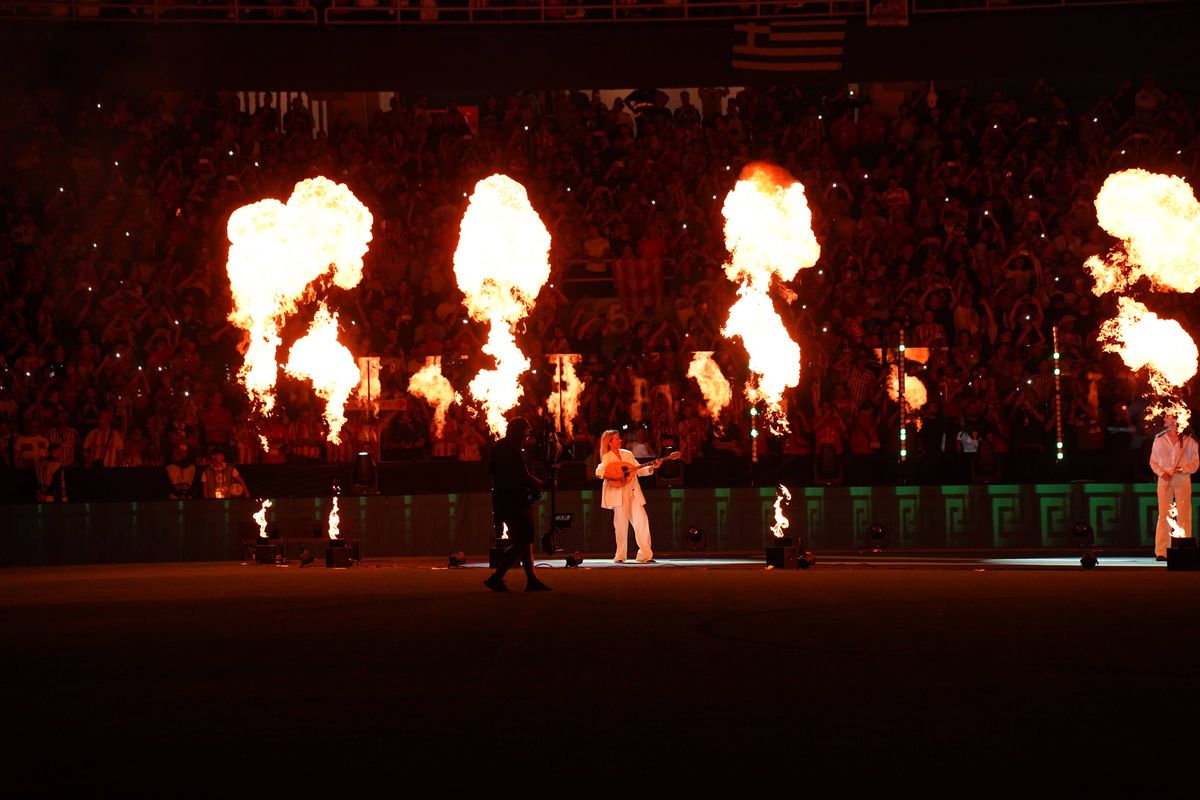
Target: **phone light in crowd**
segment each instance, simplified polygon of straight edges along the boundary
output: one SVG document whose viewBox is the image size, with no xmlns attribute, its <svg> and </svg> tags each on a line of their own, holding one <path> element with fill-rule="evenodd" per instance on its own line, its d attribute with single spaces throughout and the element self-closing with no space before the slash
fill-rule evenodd
<svg viewBox="0 0 1200 800">
<path fill-rule="evenodd" d="M 97 103 L 96 106 L 97 109 L 101 109 L 101 107 L 102 107 L 100 103 Z"/>
<path fill-rule="evenodd" d="M 98 244 L 94 242 L 93 241 L 92 247 L 93 245 L 93 249 L 94 249 L 98 248 Z"/>
<path fill-rule="evenodd" d="M 1122 149 L 1120 152 L 1121 155 L 1125 155 L 1126 154 L 1126 150 Z"/>
<path fill-rule="evenodd" d="M 522 126 L 524 127 L 524 131 L 528 131 L 529 129 L 530 128 L 526 125 L 527 126 Z"/>
<path fill-rule="evenodd" d="M 126 237 L 130 237 L 130 235 L 131 235 L 129 231 L 125 231 L 124 234 Z"/>
<path fill-rule="evenodd" d="M 1028 194 L 1028 199 L 1032 200 L 1034 197 L 1032 193 Z"/>
<path fill-rule="evenodd" d="M 983 212 L 984 217 L 985 216 L 989 216 L 990 215 L 990 211 L 985 209 Z"/>
<path fill-rule="evenodd" d="M 256 168 L 260 166 L 258 161 L 254 161 L 253 164 Z"/>
<path fill-rule="evenodd" d="M 234 155 L 234 151 L 230 150 L 228 151 L 228 155 L 232 157 Z"/>
<path fill-rule="evenodd" d="M 59 192 L 61 193 L 64 192 L 64 187 L 60 186 L 59 188 Z"/>
<path fill-rule="evenodd" d="M 115 161 L 113 162 L 115 167 L 119 167 L 119 161 Z"/>
<path fill-rule="evenodd" d="M 836 188 L 838 187 L 838 183 L 837 182 L 833 182 L 832 184 L 832 188 Z"/>
<path fill-rule="evenodd" d="M 1098 122 L 1098 118 L 1097 117 L 1093 117 L 1093 123 L 1097 123 Z"/>
<path fill-rule="evenodd" d="M 682 224 L 682 229 L 685 230 L 687 229 L 687 224 L 685 223 Z"/>
</svg>

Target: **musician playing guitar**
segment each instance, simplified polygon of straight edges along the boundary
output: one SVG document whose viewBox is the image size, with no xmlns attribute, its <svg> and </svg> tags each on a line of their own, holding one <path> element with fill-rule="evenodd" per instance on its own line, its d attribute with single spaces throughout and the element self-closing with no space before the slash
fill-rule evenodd
<svg viewBox="0 0 1200 800">
<path fill-rule="evenodd" d="M 615 430 L 607 430 L 601 437 L 600 450 L 601 456 L 595 471 L 596 477 L 603 480 L 602 508 L 614 510 L 614 530 L 616 542 L 615 562 L 624 563 L 627 557 L 628 529 L 632 523 L 638 548 L 636 560 L 642 564 L 653 560 L 649 522 L 645 510 L 645 498 L 636 477 L 652 473 L 665 459 L 656 459 L 646 464 L 639 463 L 630 450 L 621 449 L 621 434 Z M 680 454 L 676 453 L 667 458 L 677 458 Z"/>
</svg>

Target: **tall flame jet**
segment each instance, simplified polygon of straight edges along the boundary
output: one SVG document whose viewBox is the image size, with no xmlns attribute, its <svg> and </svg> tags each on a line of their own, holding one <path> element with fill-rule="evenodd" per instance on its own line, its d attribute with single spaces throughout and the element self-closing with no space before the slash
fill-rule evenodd
<svg viewBox="0 0 1200 800">
<path fill-rule="evenodd" d="M 461 223 L 459 243 L 454 255 L 454 272 L 468 312 L 473 319 L 490 323 L 488 338 L 482 349 L 497 361 L 494 369 L 480 371 L 469 385 L 470 395 L 482 405 L 492 435 L 501 436 L 506 426 L 504 414 L 516 405 L 523 391 L 518 378 L 530 368 L 530 361 L 517 346 L 514 333 L 516 323 L 531 312 L 540 291 L 550 275 L 549 253 L 552 237 L 532 206 L 524 187 L 507 176 L 496 174 L 477 183 Z"/>
<path fill-rule="evenodd" d="M 264 414 L 274 408 L 278 364 L 275 356 L 282 342 L 280 332 L 286 320 L 297 312 L 297 303 L 314 295 L 325 277 L 342 289 L 353 289 L 362 279 L 363 257 L 372 238 L 372 215 L 345 185 L 319 177 L 298 182 L 286 204 L 270 198 L 239 208 L 229 217 L 227 232 L 230 243 L 227 268 L 233 302 L 229 320 L 249 335 L 249 346 L 238 375 L 254 405 Z"/>
<path fill-rule="evenodd" d="M 803 186 L 782 169 L 757 162 L 747 166 L 723 204 L 725 242 L 731 257 L 724 267 L 728 278 L 739 285 L 737 297 L 721 334 L 727 338 L 740 337 L 748 353 L 751 378 L 745 389 L 747 400 L 765 403 L 767 424 L 777 433 L 789 429 L 782 405 L 784 391 L 799 384 L 800 352 L 798 344 L 791 338 L 774 306 L 769 291 L 774 279 L 783 282 L 793 280 L 800 270 L 815 266 L 821 251 L 812 229 L 812 217 Z"/>
<path fill-rule="evenodd" d="M 1151 418 L 1166 412 L 1178 416 L 1181 425 L 1186 425 L 1190 413 L 1178 395 L 1181 387 L 1197 373 L 1197 347 L 1192 337 L 1174 320 L 1162 318 L 1125 294 L 1143 277 L 1153 290 L 1190 293 L 1200 288 L 1200 206 L 1189 184 L 1180 178 L 1133 169 L 1114 173 L 1106 179 L 1095 201 L 1098 223 L 1121 243 L 1104 255 L 1090 257 L 1084 264 L 1093 274 L 1095 294 L 1120 292 L 1118 315 L 1102 324 L 1099 338 L 1107 351 L 1118 353 L 1132 371 L 1146 367 L 1154 400 L 1147 411 Z"/>
</svg>

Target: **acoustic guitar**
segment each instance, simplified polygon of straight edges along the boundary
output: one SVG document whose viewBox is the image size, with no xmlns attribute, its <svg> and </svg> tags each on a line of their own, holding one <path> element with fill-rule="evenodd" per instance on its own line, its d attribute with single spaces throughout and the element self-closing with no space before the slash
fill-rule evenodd
<svg viewBox="0 0 1200 800">
<path fill-rule="evenodd" d="M 622 487 L 635 478 L 635 472 L 650 463 L 660 463 L 681 458 L 681 452 L 676 451 L 665 457 L 636 465 L 621 461 L 610 463 L 605 469 L 603 479 L 616 489 Z"/>
</svg>

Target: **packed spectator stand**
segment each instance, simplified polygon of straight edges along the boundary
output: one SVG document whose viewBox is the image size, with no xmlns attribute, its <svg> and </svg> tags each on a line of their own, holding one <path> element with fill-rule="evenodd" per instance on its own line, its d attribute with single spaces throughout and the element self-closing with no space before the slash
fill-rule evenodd
<svg viewBox="0 0 1200 800">
<path fill-rule="evenodd" d="M 477 179 L 502 171 L 526 185 L 553 238 L 553 274 L 517 341 L 534 363 L 519 411 L 549 429 L 550 353 L 580 353 L 585 390 L 575 436 L 581 458 L 594 458 L 595 439 L 605 428 L 627 426 L 640 455 L 682 450 L 685 482 L 764 481 L 785 473 L 816 482 L 1141 480 L 1145 462 L 1144 381 L 1099 347 L 1095 334 L 1116 301 L 1096 298 L 1081 263 L 1111 243 L 1096 224 L 1092 200 L 1107 174 L 1134 165 L 1195 178 L 1198 152 L 1192 102 L 1146 78 L 1069 97 L 1044 80 L 1012 90 L 946 85 L 914 92 L 894 110 L 878 111 L 866 91 L 812 88 L 704 89 L 676 104 L 652 89 L 608 103 L 591 91 L 544 91 L 480 98 L 477 120 L 420 98 L 398 99 L 363 124 L 342 113 L 319 127 L 305 105 L 227 94 L 76 95 L 46 91 L 9 96 L 0 132 L 0 281 L 0 454 L 9 475 L 32 474 L 42 500 L 71 498 L 62 474 L 134 467 L 195 472 L 179 496 L 197 494 L 209 454 L 218 447 L 237 465 L 347 463 L 363 448 L 381 460 L 479 462 L 491 441 L 481 419 L 459 405 L 438 437 L 427 405 L 405 393 L 408 377 L 434 355 L 458 387 L 490 360 L 479 351 L 484 332 L 462 309 L 451 263 L 466 197 Z M 295 182 L 319 173 L 346 183 L 373 212 L 376 228 L 359 289 L 332 296 L 350 350 L 384 360 L 380 414 L 352 408 L 344 446 L 325 443 L 318 402 L 306 385 L 281 377 L 280 409 L 267 420 L 252 413 L 237 382 L 242 333 L 229 324 L 225 224 L 232 209 L 265 197 L 286 198 Z M 737 390 L 747 375 L 744 349 L 719 334 L 735 288 L 724 276 L 721 203 L 742 167 L 755 159 L 781 164 L 806 185 L 823 257 L 794 283 L 795 302 L 775 304 L 802 351 L 802 383 L 788 398 L 789 435 L 761 437 L 759 464 L 750 463 L 749 408 Z M 903 331 L 908 345 L 930 348 L 930 361 L 917 369 L 931 400 L 909 424 L 910 457 L 898 468 L 898 407 L 885 396 L 883 362 Z M 685 368 L 696 350 L 711 350 L 735 389 L 733 402 L 715 426 Z M 1065 459 L 1057 464 L 1051 332 L 1060 336 Z M 1196 330 L 1189 297 L 1162 295 L 1153 306 Z M 303 313 L 285 333 L 285 342 L 302 335 Z"/>
</svg>

